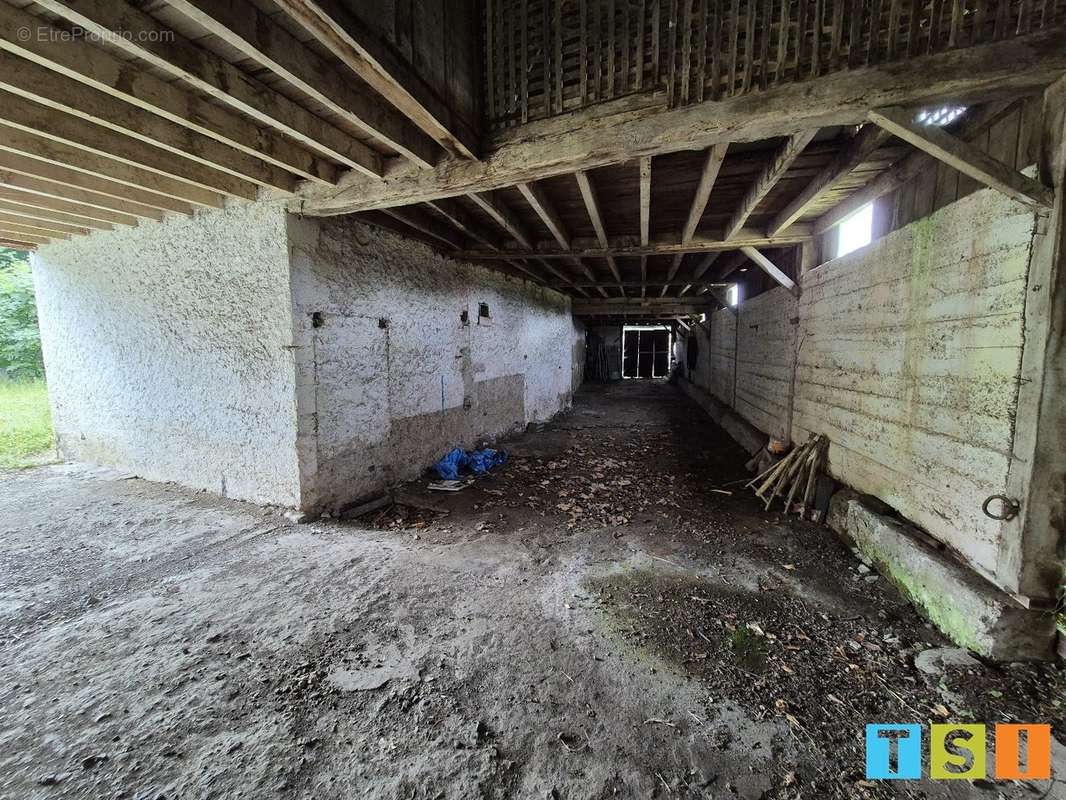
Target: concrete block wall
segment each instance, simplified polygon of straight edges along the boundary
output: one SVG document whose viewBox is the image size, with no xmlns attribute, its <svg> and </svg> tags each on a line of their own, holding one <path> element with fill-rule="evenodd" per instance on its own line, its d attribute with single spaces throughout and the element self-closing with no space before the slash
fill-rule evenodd
<svg viewBox="0 0 1066 800">
<path fill-rule="evenodd" d="M 565 295 L 476 266 L 445 259 L 423 244 L 345 218 L 291 219 L 289 223 L 296 350 L 298 364 L 304 508 L 333 509 L 371 496 L 400 481 L 416 477 L 453 446 L 471 447 L 483 438 L 494 438 L 549 417 L 568 407 L 584 366 L 584 329 L 573 322 Z M 488 317 L 478 314 L 484 304 Z"/>
<path fill-rule="evenodd" d="M 994 580 L 1001 541 L 1011 530 L 981 514 L 981 504 L 988 495 L 1004 491 L 1015 428 L 1029 262 L 1035 227 L 1034 212 L 992 190 L 980 190 L 865 247 L 806 273 L 799 302 L 783 289 L 775 289 L 742 304 L 739 309 L 715 312 L 699 335 L 700 363 L 691 378 L 769 436 L 782 429 L 801 442 L 812 432 L 825 433 L 831 441 L 830 470 L 838 480 L 881 499 L 951 548 L 978 573 Z M 729 395 L 735 376 L 736 400 Z"/>
<path fill-rule="evenodd" d="M 120 468 L 156 481 L 174 481 L 234 498 L 296 506 L 300 501 L 295 409 L 286 213 L 281 205 L 245 203 L 119 228 L 45 245 L 32 258 L 47 376 L 59 456 Z"/>
</svg>

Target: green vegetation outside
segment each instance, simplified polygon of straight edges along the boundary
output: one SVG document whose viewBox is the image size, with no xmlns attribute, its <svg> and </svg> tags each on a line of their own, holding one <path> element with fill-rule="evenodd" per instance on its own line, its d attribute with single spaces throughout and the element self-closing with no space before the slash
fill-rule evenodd
<svg viewBox="0 0 1066 800">
<path fill-rule="evenodd" d="M 47 452 L 54 442 L 46 388 L 32 276 L 26 253 L 0 247 L 0 469 L 15 468 L 48 460 Z"/>
<path fill-rule="evenodd" d="M 48 460 L 48 451 L 53 445 L 53 433 L 46 386 L 43 380 L 0 382 L 0 469 L 16 468 Z"/>
</svg>

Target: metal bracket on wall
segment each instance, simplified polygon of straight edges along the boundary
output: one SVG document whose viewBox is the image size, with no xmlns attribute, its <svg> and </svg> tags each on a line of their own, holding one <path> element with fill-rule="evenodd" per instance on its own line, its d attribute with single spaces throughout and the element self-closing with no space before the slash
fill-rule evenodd
<svg viewBox="0 0 1066 800">
<path fill-rule="evenodd" d="M 996 494 L 987 497 L 982 505 L 982 512 L 988 517 L 995 520 L 1008 521 L 1012 519 L 1018 515 L 1020 511 L 1020 502 L 1001 494 Z M 990 511 L 990 505 L 995 500 L 999 500 L 1001 505 L 1000 514 L 995 514 Z"/>
</svg>

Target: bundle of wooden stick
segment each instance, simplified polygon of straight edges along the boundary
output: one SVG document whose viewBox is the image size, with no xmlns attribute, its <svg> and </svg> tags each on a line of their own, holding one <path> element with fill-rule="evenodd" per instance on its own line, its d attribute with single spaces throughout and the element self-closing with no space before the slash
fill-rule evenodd
<svg viewBox="0 0 1066 800">
<path fill-rule="evenodd" d="M 824 464 L 829 442 L 825 435 L 811 435 L 806 443 L 793 449 L 779 461 L 755 477 L 746 486 L 755 488 L 756 496 L 765 501 L 765 509 L 769 510 L 774 499 L 779 496 L 784 500 L 784 510 L 787 514 L 792 508 L 794 500 L 800 500 L 799 515 L 805 519 L 814 499 L 817 476 Z"/>
</svg>

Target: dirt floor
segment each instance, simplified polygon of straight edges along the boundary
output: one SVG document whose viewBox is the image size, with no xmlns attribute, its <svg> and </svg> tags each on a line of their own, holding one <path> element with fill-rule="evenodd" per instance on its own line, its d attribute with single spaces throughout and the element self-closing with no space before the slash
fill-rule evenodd
<svg viewBox="0 0 1066 800">
<path fill-rule="evenodd" d="M 1064 673 L 1045 665 L 941 664 L 926 651 L 948 644 L 824 528 L 763 511 L 750 496 L 709 491 L 744 476 L 745 454 L 692 403 L 669 385 L 643 383 L 585 389 L 572 411 L 508 444 L 507 465 L 459 494 L 428 493 L 423 480 L 405 488 L 407 505 L 383 509 L 354 522 L 322 521 L 298 526 L 272 510 L 68 464 L 0 476 L 0 798 L 662 798 L 1066 797 L 1066 783 L 864 782 L 863 735 L 865 722 L 1053 722 L 1057 773 L 1066 778 Z"/>
</svg>

